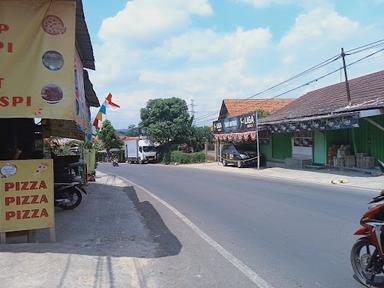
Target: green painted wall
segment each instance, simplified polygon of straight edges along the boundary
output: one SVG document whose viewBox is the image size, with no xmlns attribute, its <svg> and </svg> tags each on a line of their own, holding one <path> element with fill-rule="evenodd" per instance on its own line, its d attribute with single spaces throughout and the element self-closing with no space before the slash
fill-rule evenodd
<svg viewBox="0 0 384 288">
<path fill-rule="evenodd" d="M 271 143 L 267 145 L 260 145 L 260 153 L 264 156 L 267 161 L 268 161 L 272 160 L 273 156 L 272 158 L 272 143 Z"/>
<path fill-rule="evenodd" d="M 313 157 L 313 162 L 317 164 L 321 164 L 325 165 L 327 161 L 327 149 L 326 134 L 319 131 L 315 131 L 314 134 L 314 138 Z"/>
<path fill-rule="evenodd" d="M 272 157 L 275 159 L 284 160 L 284 159 L 292 157 L 292 145 L 291 134 L 285 133 L 283 134 L 273 134 L 272 137 Z"/>
<path fill-rule="evenodd" d="M 357 152 L 370 153 L 368 154 L 377 158 L 377 159 L 384 160 L 384 131 L 381 130 L 367 121 L 364 118 L 360 120 L 360 128 L 355 129 L 355 135 L 357 147 Z M 379 116 L 375 116 L 370 118 L 382 126 L 384 126 L 384 115 Z"/>
<path fill-rule="evenodd" d="M 338 130 L 334 130 L 326 131 L 326 136 L 327 150 L 329 146 L 333 144 L 340 145 L 352 145 L 351 129 L 340 129 Z"/>
<path fill-rule="evenodd" d="M 380 160 L 384 159 L 384 131 L 381 130 L 364 119 L 366 118 L 362 118 L 359 123 L 360 127 L 354 129 L 357 150 L 352 153 L 367 153 L 372 156 Z M 327 152 L 329 145 L 334 144 L 350 144 L 353 150 L 353 136 L 352 129 L 343 129 L 339 130 L 327 131 L 326 134 Z M 384 126 L 384 116 L 382 115 L 369 118 L 373 120 L 383 126 Z"/>
</svg>

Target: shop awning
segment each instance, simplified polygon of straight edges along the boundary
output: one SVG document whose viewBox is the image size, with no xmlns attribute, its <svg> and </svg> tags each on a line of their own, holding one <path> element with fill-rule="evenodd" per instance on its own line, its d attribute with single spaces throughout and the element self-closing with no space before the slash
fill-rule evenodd
<svg viewBox="0 0 384 288">
<path fill-rule="evenodd" d="M 345 113 L 329 115 L 325 115 L 312 117 L 301 118 L 283 121 L 278 121 L 270 123 L 264 123 L 270 132 L 275 133 L 287 133 L 305 131 L 312 131 L 319 130 L 317 131 L 333 130 L 342 129 L 359 128 L 359 112 L 354 112 L 352 113 Z"/>
<path fill-rule="evenodd" d="M 90 80 L 89 77 L 88 71 L 84 69 L 83 71 L 84 79 L 84 87 L 86 100 L 90 107 L 100 107 L 100 103 L 93 88 L 93 85 Z"/>
<path fill-rule="evenodd" d="M 232 133 L 214 134 L 215 139 L 222 141 L 251 141 L 249 140 L 255 141 L 257 136 L 256 135 L 256 131 L 247 131 L 249 132 Z"/>
</svg>

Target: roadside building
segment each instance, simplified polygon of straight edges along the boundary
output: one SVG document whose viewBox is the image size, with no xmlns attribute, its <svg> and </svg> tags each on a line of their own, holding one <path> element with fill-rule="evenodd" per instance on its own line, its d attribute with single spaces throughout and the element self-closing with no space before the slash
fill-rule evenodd
<svg viewBox="0 0 384 288">
<path fill-rule="evenodd" d="M 231 147 L 227 145 L 234 142 L 244 152 L 241 154 L 247 154 L 252 159 L 256 154 L 256 141 L 257 135 L 256 128 L 256 111 L 258 111 L 258 116 L 265 116 L 271 114 L 292 102 L 293 99 L 224 99 L 222 103 L 218 120 L 213 123 L 213 132 L 217 141 L 215 146 L 216 160 L 224 161 L 222 148 Z M 259 131 L 259 144 L 270 144 L 264 142 L 268 140 L 268 131 Z M 236 157 L 230 153 L 231 161 Z M 240 162 L 236 165 L 241 166 Z"/>
<path fill-rule="evenodd" d="M 279 110 L 290 103 L 294 101 L 294 99 L 223 99 L 218 119 L 222 119 L 230 117 L 237 116 L 248 113 L 256 111 L 264 111 L 265 114 L 271 114 Z"/>
<path fill-rule="evenodd" d="M 0 131 L 2 137 L 0 141 L 0 183 L 3 187 L 6 180 L 17 183 L 40 180 L 41 187 L 32 193 L 44 200 L 37 203 L 7 205 L 4 196 L 14 200 L 21 195 L 29 195 L 31 189 L 25 186 L 0 194 L 0 244 L 6 241 L 6 232 L 47 228 L 54 229 L 54 174 L 67 160 L 57 157 L 53 160 L 45 140 L 52 136 L 56 136 L 82 140 L 90 140 L 91 132 L 90 106 L 100 106 L 86 69 L 95 69 L 92 46 L 85 19 L 81 0 L 56 1 L 48 0 L 1 0 L 0 5 L 1 16 L 0 31 Z M 40 211 L 39 219 L 26 218 L 17 216 L 20 212 L 25 211 Z M 52 241 L 54 233 L 50 233 Z M 11 180 L 5 178 L 12 176 Z"/>
<path fill-rule="evenodd" d="M 268 132 L 268 144 L 262 146 L 262 152 L 271 165 L 280 165 L 299 168 L 311 164 L 353 168 L 369 169 L 374 167 L 378 161 L 384 159 L 384 71 L 380 71 L 349 80 L 351 102 L 349 103 L 347 96 L 346 83 L 342 82 L 307 93 L 291 103 L 267 117 L 259 121 L 264 130 Z"/>
</svg>

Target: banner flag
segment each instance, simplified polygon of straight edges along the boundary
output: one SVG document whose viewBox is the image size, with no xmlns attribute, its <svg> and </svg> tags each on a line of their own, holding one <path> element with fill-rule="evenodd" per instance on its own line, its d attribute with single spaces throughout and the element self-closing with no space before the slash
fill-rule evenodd
<svg viewBox="0 0 384 288">
<path fill-rule="evenodd" d="M 112 101 L 112 95 L 113 94 L 109 93 L 106 98 L 106 101 L 105 102 L 110 106 L 113 108 L 119 108 L 121 107 L 117 104 L 113 102 Z"/>
<path fill-rule="evenodd" d="M 106 115 L 106 108 L 105 101 L 101 106 L 100 110 L 98 111 L 100 112 L 105 115 Z"/>
<path fill-rule="evenodd" d="M 106 98 L 104 102 L 101 106 L 98 113 L 97 114 L 93 123 L 93 125 L 97 130 L 99 127 L 99 121 L 102 122 L 102 114 L 106 115 L 106 114 L 107 107 L 114 108 L 120 108 L 120 106 L 112 101 L 112 95 L 113 94 L 109 93 Z"/>
<path fill-rule="evenodd" d="M 99 127 L 99 122 L 97 118 L 96 117 L 93 123 L 93 125 L 97 130 Z"/>
<path fill-rule="evenodd" d="M 99 119 L 97 120 L 102 121 L 102 113 L 99 111 L 96 117 L 96 119 Z"/>
</svg>

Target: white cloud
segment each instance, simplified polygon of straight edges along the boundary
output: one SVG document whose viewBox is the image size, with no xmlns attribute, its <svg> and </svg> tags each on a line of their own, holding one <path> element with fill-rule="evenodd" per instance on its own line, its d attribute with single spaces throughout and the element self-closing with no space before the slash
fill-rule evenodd
<svg viewBox="0 0 384 288">
<path fill-rule="evenodd" d="M 292 4 L 299 5 L 305 7 L 314 7 L 316 6 L 325 4 L 329 2 L 328 0 L 234 0 L 235 2 L 248 4 L 254 6 L 255 8 L 259 8 L 268 6 L 273 5 L 285 5 Z M 382 0 L 377 0 L 380 1 Z"/>
<path fill-rule="evenodd" d="M 239 28 L 232 33 L 220 34 L 210 29 L 188 32 L 182 35 L 167 40 L 164 45 L 157 50 L 158 53 L 167 57 L 186 57 L 192 60 L 204 60 L 216 56 L 233 58 L 244 57 L 251 54 L 255 54 L 265 49 L 269 46 L 272 36 L 268 29 L 260 28 L 246 30 Z"/>
<path fill-rule="evenodd" d="M 99 34 L 100 40 L 107 41 L 114 38 L 116 42 L 121 41 L 130 40 L 131 44 L 140 40 L 147 42 L 154 38 L 162 37 L 168 33 L 181 30 L 189 23 L 191 15 L 209 16 L 213 11 L 207 0 L 136 0 L 127 2 L 126 7 L 115 16 L 105 19 L 102 24 Z"/>
<path fill-rule="evenodd" d="M 349 49 L 376 40 L 378 33 L 373 26 L 365 27 L 355 21 L 336 12 L 332 6 L 324 5 L 311 9 L 303 10 L 287 33 L 276 42 L 272 41 L 272 32 L 268 28 L 256 27 L 249 29 L 239 28 L 225 32 L 219 32 L 213 28 L 194 28 L 191 22 L 194 16 L 210 16 L 213 12 L 207 0 L 134 0 L 128 2 L 125 8 L 116 15 L 105 20 L 99 32 L 101 43 L 95 47 L 97 72 L 90 74 L 99 96 L 112 91 L 115 101 L 123 107 L 119 111 L 109 113 L 109 117 L 117 128 L 125 128 L 130 124 L 136 124 L 140 121 L 139 112 L 149 99 L 169 97 L 180 97 L 188 101 L 192 98 L 197 106 L 198 116 L 219 109 L 221 100 L 225 98 L 245 98 L 279 82 L 339 52 L 340 46 Z M 290 0 L 258 0 L 251 3 L 283 3 L 296 2 Z M 292 87 L 286 87 L 263 96 L 268 97 L 274 96 Z M 305 87 L 311 89 L 320 87 L 324 82 Z M 299 96 L 302 90 L 285 96 Z M 300 79 L 300 84 L 307 80 Z M 212 117 L 218 116 L 212 112 Z M 331 80 L 336 80 L 337 75 Z"/>
<path fill-rule="evenodd" d="M 317 8 L 297 17 L 293 28 L 280 40 L 279 47 L 284 49 L 288 48 L 297 47 L 304 45 L 308 48 L 321 46 L 324 41 L 329 42 L 342 42 L 349 38 L 356 33 L 356 31 L 360 29 L 359 23 L 348 18 L 340 15 L 335 10 L 328 8 Z"/>
</svg>

